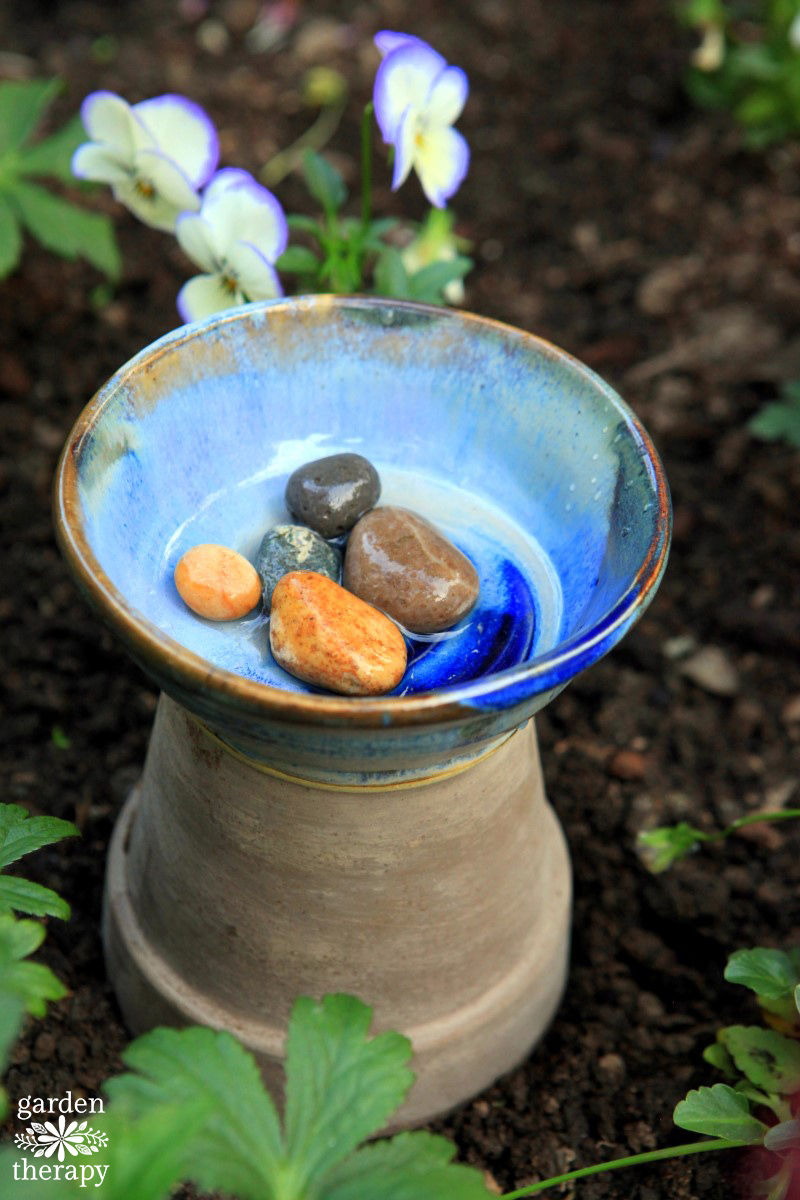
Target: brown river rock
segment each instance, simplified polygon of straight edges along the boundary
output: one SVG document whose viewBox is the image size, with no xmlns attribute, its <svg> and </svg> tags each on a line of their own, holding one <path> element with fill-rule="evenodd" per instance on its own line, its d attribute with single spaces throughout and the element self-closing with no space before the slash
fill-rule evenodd
<svg viewBox="0 0 800 1200">
<path fill-rule="evenodd" d="M 470 561 L 429 522 L 417 514 L 401 507 L 382 506 L 364 515 L 351 532 L 346 553 L 343 581 L 345 587 L 363 600 L 385 612 L 413 633 L 431 633 L 448 629 L 464 617 L 476 603 L 479 592 L 479 576 Z"/>
<path fill-rule="evenodd" d="M 390 619 L 319 572 L 289 572 L 279 580 L 273 591 L 269 637 L 272 652 L 279 665 L 300 679 L 335 692 L 351 695 L 378 695 L 389 691 L 399 683 L 405 673 L 407 657 L 404 636 Z"/>
</svg>

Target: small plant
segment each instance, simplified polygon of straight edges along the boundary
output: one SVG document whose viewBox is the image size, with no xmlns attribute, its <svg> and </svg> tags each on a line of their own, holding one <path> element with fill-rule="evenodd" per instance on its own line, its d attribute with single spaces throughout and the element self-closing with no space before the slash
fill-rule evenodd
<svg viewBox="0 0 800 1200">
<path fill-rule="evenodd" d="M 748 427 L 755 436 L 766 441 L 782 441 L 800 449 L 800 380 L 784 385 L 781 391 L 781 399 L 767 404 L 750 420 Z M 800 73 L 800 60 L 797 68 Z"/>
<path fill-rule="evenodd" d="M 442 211 L 467 174 L 470 153 L 464 137 L 453 128 L 468 97 L 466 75 L 417 37 L 385 30 L 374 38 L 383 60 L 376 74 L 373 98 L 365 107 L 361 123 L 361 170 L 359 215 L 346 215 L 348 192 L 340 172 L 310 144 L 319 145 L 319 136 L 308 137 L 263 170 L 264 178 L 281 179 L 284 162 L 299 160 L 306 186 L 321 210 L 319 217 L 300 214 L 286 216 L 277 198 L 245 171 L 233 167 L 217 171 L 218 140 L 214 126 L 203 110 L 183 96 L 165 95 L 132 106 L 112 92 L 93 92 L 82 104 L 82 120 L 91 140 L 76 150 L 71 166 L 76 177 L 109 184 L 116 198 L 148 225 L 175 234 L 185 254 L 202 271 L 181 288 L 177 305 L 184 321 L 197 320 L 248 301 L 269 299 L 283 293 L 278 272 L 295 277 L 298 291 L 365 292 L 436 303 L 457 302 L 462 294 L 460 282 L 473 265 L 453 231 L 452 216 Z M 395 191 L 415 172 L 432 209 L 423 224 L 373 216 L 373 133 L 375 120 L 389 151 Z M 341 113 L 346 86 L 342 80 L 335 88 L 333 133 Z M 286 248 L 289 231 L 305 239 Z"/>
<path fill-rule="evenodd" d="M 107 217 L 86 210 L 47 190 L 39 181 L 44 177 L 67 183 L 74 182 L 70 167 L 73 152 L 86 135 L 78 118 L 44 140 L 31 145 L 30 140 L 44 114 L 61 87 L 59 81 L 29 80 L 0 82 L 0 278 L 9 275 L 19 263 L 23 247 L 22 229 L 26 230 L 47 249 L 67 259 L 83 257 L 113 280 L 118 277 L 121 265 L 112 225 Z"/>
<path fill-rule="evenodd" d="M 757 824 L 781 822 L 800 818 L 800 809 L 785 809 L 773 812 L 756 812 L 737 819 L 728 826 L 713 833 L 708 833 L 684 822 L 640 832 L 637 839 L 640 856 L 649 870 L 655 874 L 660 873 L 698 849 L 700 845 L 721 842 L 745 828 Z"/>
<path fill-rule="evenodd" d="M 692 59 L 692 65 L 687 75 L 687 88 L 694 101 L 704 107 L 728 109 L 744 128 L 746 145 L 757 149 L 800 133 L 800 9 L 796 0 L 685 0 L 680 9 L 682 20 L 700 33 L 702 40 Z"/>
<path fill-rule="evenodd" d="M 0 804 L 0 872 L 26 855 L 64 838 L 78 835 L 78 829 L 70 822 L 47 816 L 32 817 L 21 805 Z M 53 916 L 66 920 L 70 915 L 69 905 L 52 890 L 37 883 L 17 877 L 0 874 L 0 914 L 14 911 L 40 917 Z"/>
</svg>

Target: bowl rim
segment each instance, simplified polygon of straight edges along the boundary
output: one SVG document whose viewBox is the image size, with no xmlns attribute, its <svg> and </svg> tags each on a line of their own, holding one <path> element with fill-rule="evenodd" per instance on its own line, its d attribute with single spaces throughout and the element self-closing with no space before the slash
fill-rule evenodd
<svg viewBox="0 0 800 1200">
<path fill-rule="evenodd" d="M 525 684 L 524 698 L 559 687 L 610 650 L 651 601 L 664 570 L 671 540 L 671 502 L 663 466 L 650 438 L 635 413 L 609 385 L 575 357 L 541 337 L 492 318 L 428 304 L 372 296 L 315 294 L 251 303 L 172 330 L 134 355 L 98 390 L 79 415 L 62 449 L 54 479 L 53 514 L 58 544 L 82 592 L 141 665 L 155 661 L 159 678 L 166 676 L 185 696 L 200 689 L 218 692 L 250 715 L 286 722 L 374 727 L 440 724 L 459 719 L 477 707 L 490 711 L 510 706 L 501 694 Z M 396 309 L 455 321 L 528 343 L 542 356 L 565 363 L 606 396 L 637 440 L 652 473 L 657 508 L 654 532 L 643 561 L 621 598 L 585 631 L 528 662 L 465 683 L 407 696 L 358 697 L 289 691 L 221 669 L 172 638 L 130 604 L 105 573 L 90 547 L 83 522 L 78 487 L 80 449 L 105 409 L 130 376 L 163 355 L 208 332 L 261 312 L 365 308 Z"/>
</svg>

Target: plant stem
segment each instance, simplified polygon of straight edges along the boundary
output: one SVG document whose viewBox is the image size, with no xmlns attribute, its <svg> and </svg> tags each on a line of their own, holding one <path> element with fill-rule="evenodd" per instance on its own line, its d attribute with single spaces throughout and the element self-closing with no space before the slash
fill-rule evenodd
<svg viewBox="0 0 800 1200">
<path fill-rule="evenodd" d="M 542 1181 L 502 1196 L 500 1200 L 519 1200 L 557 1185 L 584 1177 L 636 1165 L 712 1151 L 744 1147 L 751 1144 L 747 1142 L 717 1139 L 704 1142 L 696 1142 L 675 1147 L 665 1148 L 586 1167 Z"/>
<path fill-rule="evenodd" d="M 722 841 L 742 828 L 755 824 L 780 822 L 780 821 L 800 818 L 800 809 L 785 809 L 772 812 L 760 812 L 747 815 L 736 820 L 718 833 L 704 835 L 702 840 L 712 842 Z"/>
<path fill-rule="evenodd" d="M 311 126 L 290 145 L 275 155 L 260 169 L 259 178 L 268 187 L 273 188 L 301 163 L 304 150 L 309 148 L 319 152 L 331 139 L 339 125 L 346 106 L 345 100 L 323 108 Z"/>
<path fill-rule="evenodd" d="M 362 234 L 366 234 L 371 218 L 372 190 L 372 121 L 374 110 L 373 102 L 369 101 L 365 106 L 362 116 L 361 128 L 361 218 Z"/>
</svg>

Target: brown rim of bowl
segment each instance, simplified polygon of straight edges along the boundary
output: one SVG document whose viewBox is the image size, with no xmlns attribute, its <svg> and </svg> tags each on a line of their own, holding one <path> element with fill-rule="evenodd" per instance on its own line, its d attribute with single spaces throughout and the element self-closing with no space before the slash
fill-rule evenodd
<svg viewBox="0 0 800 1200">
<path fill-rule="evenodd" d="M 285 721 L 307 723 L 309 718 L 329 723 L 381 728 L 400 725 L 439 724 L 463 719 L 468 709 L 462 702 L 477 697 L 485 700 L 513 684 L 544 682 L 539 692 L 566 680 L 543 681 L 555 671 L 562 676 L 571 661 L 580 660 L 630 621 L 637 610 L 644 611 L 664 570 L 670 542 L 671 508 L 667 483 L 658 454 L 638 418 L 614 390 L 577 359 L 538 336 L 490 318 L 414 302 L 360 296 L 316 295 L 252 304 L 169 333 L 128 361 L 91 399 L 74 424 L 60 456 L 54 483 L 53 510 L 57 541 L 80 587 L 106 622 L 139 661 L 158 660 L 160 674 L 169 676 L 187 690 L 215 689 L 252 714 Z M 132 372 L 206 331 L 246 317 L 254 310 L 276 310 L 324 307 L 358 308 L 364 306 L 387 307 L 463 321 L 532 343 L 543 355 L 565 361 L 604 393 L 642 442 L 655 477 L 658 514 L 655 531 L 647 553 L 629 588 L 616 604 L 614 620 L 605 625 L 606 613 L 584 634 L 532 661 L 444 690 L 405 697 L 389 696 L 366 698 L 290 692 L 218 668 L 167 635 L 128 604 L 121 592 L 111 583 L 90 548 L 83 526 L 75 461 L 83 439 L 88 436 L 106 404 Z M 590 660 L 611 648 L 613 641 Z"/>
</svg>

